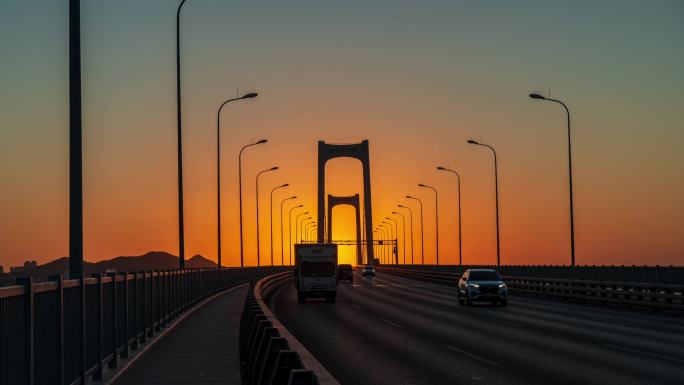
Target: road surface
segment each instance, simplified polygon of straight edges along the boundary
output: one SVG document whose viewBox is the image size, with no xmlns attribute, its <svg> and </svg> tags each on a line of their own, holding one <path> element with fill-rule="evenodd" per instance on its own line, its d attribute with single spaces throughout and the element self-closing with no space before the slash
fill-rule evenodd
<svg viewBox="0 0 684 385">
<path fill-rule="evenodd" d="M 567 302 L 551 299 L 510 295 L 508 308 L 479 304 L 472 307 L 459 306 L 455 297 L 455 287 L 433 284 L 381 273 L 374 280 L 363 279 L 355 272 L 355 286 L 341 284 L 336 304 L 310 299 L 305 305 L 297 303 L 296 292 L 292 284 L 282 288 L 271 298 L 270 306 L 281 321 L 343 385 L 374 384 L 382 385 L 469 384 L 684 384 L 684 316 Z"/>
</svg>

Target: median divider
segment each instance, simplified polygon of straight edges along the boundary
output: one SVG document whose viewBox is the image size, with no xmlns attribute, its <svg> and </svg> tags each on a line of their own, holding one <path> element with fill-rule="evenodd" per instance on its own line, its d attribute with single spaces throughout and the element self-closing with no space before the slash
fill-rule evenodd
<svg viewBox="0 0 684 385">
<path fill-rule="evenodd" d="M 266 305 L 266 299 L 281 287 L 292 282 L 293 276 L 291 271 L 271 275 L 260 280 L 251 286 L 246 299 L 240 325 L 240 348 L 242 383 L 246 385 L 340 385 L 337 381 L 318 361 L 280 322 Z"/>
<path fill-rule="evenodd" d="M 591 280 L 502 276 L 512 294 L 532 294 L 558 298 L 617 305 L 684 312 L 684 285 L 674 284 L 663 284 L 632 282 L 619 282 Z M 460 273 L 418 270 L 385 266 L 379 266 L 375 268 L 379 271 L 415 279 L 456 286 L 461 276 Z"/>
</svg>

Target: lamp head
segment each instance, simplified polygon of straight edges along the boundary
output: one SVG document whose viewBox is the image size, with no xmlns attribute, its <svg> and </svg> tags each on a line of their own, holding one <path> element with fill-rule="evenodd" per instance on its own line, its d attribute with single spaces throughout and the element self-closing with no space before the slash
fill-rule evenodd
<svg viewBox="0 0 684 385">
<path fill-rule="evenodd" d="M 479 145 L 480 143 L 474 140 L 471 139 L 466 141 L 468 142 L 466 143 L 473 144 Z"/>
<path fill-rule="evenodd" d="M 414 199 L 412 196 L 408 195 L 406 195 L 406 198 L 410 199 Z"/>
<path fill-rule="evenodd" d="M 419 187 L 428 187 L 426 185 L 422 184 L 418 184 Z"/>
<path fill-rule="evenodd" d="M 530 92 L 529 97 L 533 99 L 539 99 L 544 100 L 547 98 L 537 93 L 531 93 Z"/>
<path fill-rule="evenodd" d="M 296 199 L 297 197 L 298 196 L 293 196 L 289 198 L 287 199 Z"/>
<path fill-rule="evenodd" d="M 303 204 L 301 204 L 297 206 L 294 208 L 299 208 L 303 207 Z"/>
<path fill-rule="evenodd" d="M 254 144 L 262 144 L 267 142 L 269 140 L 265 139 L 262 139 L 258 141 Z"/>
<path fill-rule="evenodd" d="M 398 203 L 398 207 L 402 208 L 406 208 L 406 206 L 399 204 Z"/>
<path fill-rule="evenodd" d="M 305 215 L 310 213 L 307 211 L 306 212 L 299 214 L 301 215 Z"/>
<path fill-rule="evenodd" d="M 277 166 L 275 166 L 271 168 L 270 167 L 269 171 L 274 171 L 279 169 L 279 167 Z"/>
<path fill-rule="evenodd" d="M 289 183 L 286 183 L 280 186 L 281 187 L 288 187 L 289 185 Z"/>
<path fill-rule="evenodd" d="M 441 166 L 439 166 L 438 165 L 437 170 L 446 171 L 447 169 Z"/>
<path fill-rule="evenodd" d="M 393 211 L 392 210 L 392 214 L 399 214 L 397 212 Z"/>
<path fill-rule="evenodd" d="M 254 92 L 250 93 L 248 93 L 242 96 L 241 99 L 243 99 L 254 98 L 258 96 L 258 93 Z"/>
</svg>

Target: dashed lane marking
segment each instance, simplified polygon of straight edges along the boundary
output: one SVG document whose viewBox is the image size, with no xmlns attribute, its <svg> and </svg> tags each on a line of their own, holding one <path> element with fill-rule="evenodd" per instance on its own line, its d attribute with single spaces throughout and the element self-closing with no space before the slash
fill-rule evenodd
<svg viewBox="0 0 684 385">
<path fill-rule="evenodd" d="M 499 364 L 497 363 L 477 355 L 458 348 L 454 346 L 450 345 L 445 345 L 447 349 L 451 350 L 471 358 L 486 364 L 493 366 L 498 366 Z"/>
</svg>

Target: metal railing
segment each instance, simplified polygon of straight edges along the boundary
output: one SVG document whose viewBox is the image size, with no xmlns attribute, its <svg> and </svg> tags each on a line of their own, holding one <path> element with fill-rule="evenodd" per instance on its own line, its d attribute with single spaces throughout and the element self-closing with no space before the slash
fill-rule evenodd
<svg viewBox="0 0 684 385">
<path fill-rule="evenodd" d="M 624 265 L 580 265 L 576 266 L 558 265 L 504 265 L 500 266 L 492 265 L 413 265 L 393 264 L 384 266 L 399 268 L 404 268 L 418 271 L 439 272 L 448 272 L 461 274 L 468 268 L 489 268 L 496 269 L 501 275 L 508 276 L 567 279 L 592 280 L 598 281 L 627 282 L 666 284 L 684 284 L 684 266 L 664 266 L 654 265 L 650 266 Z"/>
<path fill-rule="evenodd" d="M 291 271 L 269 276 L 261 280 L 249 291 L 242 316 L 240 327 L 240 348 L 242 383 L 246 385 L 295 385 L 299 384 L 316 385 L 340 385 L 337 381 L 277 319 L 266 305 L 264 301 L 279 288 L 292 282 L 293 276 Z"/>
<path fill-rule="evenodd" d="M 61 276 L 50 277 L 48 282 L 34 283 L 31 278 L 17 279 L 18 286 L 0 287 L 0 385 L 63 384 L 83 384 L 88 379 L 101 380 L 104 367 L 116 368 L 120 357 L 125 358 L 142 343 L 201 300 L 238 283 L 256 279 L 283 270 L 282 266 L 256 268 L 217 268 L 162 271 L 147 271 L 113 274 L 105 276 L 95 275 L 89 278 L 64 280 Z"/>
<path fill-rule="evenodd" d="M 637 282 L 621 282 L 590 280 L 529 277 L 516 277 L 501 274 L 510 292 L 514 294 L 531 294 L 568 299 L 609 304 L 684 312 L 684 285 L 672 284 L 661 284 Z M 456 285 L 462 274 L 453 272 L 433 271 L 426 271 L 421 269 L 401 268 L 383 266 L 376 269 L 392 274 L 449 285 Z"/>
</svg>

